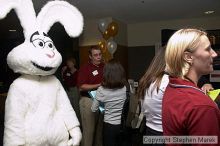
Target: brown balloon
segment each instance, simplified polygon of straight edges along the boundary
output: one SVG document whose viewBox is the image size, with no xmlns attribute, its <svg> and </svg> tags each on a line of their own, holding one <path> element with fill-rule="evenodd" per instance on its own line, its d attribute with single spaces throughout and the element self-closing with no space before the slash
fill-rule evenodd
<svg viewBox="0 0 220 146">
<path fill-rule="evenodd" d="M 113 21 L 114 22 L 111 22 L 108 26 L 107 30 L 109 34 L 109 36 L 115 37 L 113 36 L 117 35 L 118 31 L 118 24 L 117 23 Z"/>
<path fill-rule="evenodd" d="M 106 42 L 103 40 L 104 41 L 100 41 L 98 44 L 103 54 L 104 53 L 105 53 L 107 49 L 106 46 Z"/>
<path fill-rule="evenodd" d="M 107 30 L 102 34 L 104 39 L 107 40 L 110 38 L 110 35 L 108 30 Z"/>
</svg>

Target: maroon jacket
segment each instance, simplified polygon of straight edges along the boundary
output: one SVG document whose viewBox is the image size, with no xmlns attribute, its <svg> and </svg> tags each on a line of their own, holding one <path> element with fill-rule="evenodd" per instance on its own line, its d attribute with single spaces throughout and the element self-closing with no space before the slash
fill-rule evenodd
<svg viewBox="0 0 220 146">
<path fill-rule="evenodd" d="M 206 95 L 193 83 L 179 78 L 170 78 L 170 82 L 166 89 L 163 99 L 162 106 L 162 116 L 163 134 L 166 136 L 218 136 L 218 140 L 219 144 L 214 146 L 220 145 L 220 116 L 220 112 L 215 102 L 214 102 Z M 199 144 L 195 144 L 196 146 L 201 145 Z M 200 144 L 203 146 L 205 145 Z"/>
</svg>

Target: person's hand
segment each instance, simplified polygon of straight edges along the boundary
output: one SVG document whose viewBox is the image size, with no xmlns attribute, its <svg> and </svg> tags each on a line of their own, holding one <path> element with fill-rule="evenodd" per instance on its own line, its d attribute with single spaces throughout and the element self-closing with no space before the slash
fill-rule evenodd
<svg viewBox="0 0 220 146">
<path fill-rule="evenodd" d="M 101 83 L 99 83 L 98 85 L 97 83 L 97 88 L 101 86 Z"/>
<path fill-rule="evenodd" d="M 210 84 L 204 84 L 201 88 L 205 93 L 205 94 L 214 89 L 212 85 Z"/>
<path fill-rule="evenodd" d="M 74 128 L 69 131 L 71 138 L 68 142 L 68 146 L 79 146 L 80 144 L 81 138 L 82 140 L 82 135 L 81 131 L 79 127 L 76 127 Z"/>
</svg>

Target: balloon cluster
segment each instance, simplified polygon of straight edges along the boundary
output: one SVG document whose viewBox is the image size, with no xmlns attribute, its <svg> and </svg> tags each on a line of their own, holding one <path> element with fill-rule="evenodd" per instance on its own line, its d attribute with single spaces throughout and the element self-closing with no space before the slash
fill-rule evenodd
<svg viewBox="0 0 220 146">
<path fill-rule="evenodd" d="M 112 58 L 113 58 L 113 54 L 114 54 L 117 48 L 117 45 L 115 41 L 113 41 L 113 37 L 115 37 L 117 35 L 118 31 L 118 24 L 115 22 L 114 21 L 110 22 L 105 19 L 101 19 L 99 22 L 98 27 L 100 31 L 101 32 L 104 39 L 105 40 L 100 41 L 99 44 L 98 44 L 102 51 L 105 59 L 108 60 Z"/>
</svg>

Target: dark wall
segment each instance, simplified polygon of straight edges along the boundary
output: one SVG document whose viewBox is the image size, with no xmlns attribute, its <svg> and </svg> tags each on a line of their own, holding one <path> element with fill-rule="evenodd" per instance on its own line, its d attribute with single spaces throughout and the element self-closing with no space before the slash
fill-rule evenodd
<svg viewBox="0 0 220 146">
<path fill-rule="evenodd" d="M 169 39 L 176 30 L 170 29 L 162 29 L 161 32 L 161 42 L 162 46 L 166 45 Z"/>
<path fill-rule="evenodd" d="M 153 58 L 155 54 L 155 47 L 153 46 L 139 46 L 137 47 L 129 47 L 128 50 L 128 66 L 129 78 L 134 79 L 136 81 L 138 81 L 142 76 L 145 72 L 150 63 Z"/>
</svg>

